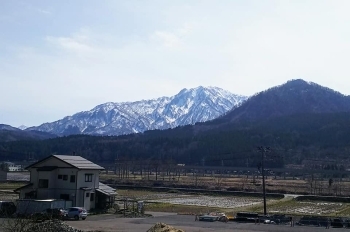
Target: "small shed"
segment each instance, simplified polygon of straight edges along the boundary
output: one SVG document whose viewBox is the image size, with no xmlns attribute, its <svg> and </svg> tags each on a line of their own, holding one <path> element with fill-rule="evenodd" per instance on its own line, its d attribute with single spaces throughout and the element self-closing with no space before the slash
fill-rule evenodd
<svg viewBox="0 0 350 232">
<path fill-rule="evenodd" d="M 22 216 L 27 215 L 34 214 L 32 213 L 42 212 L 43 210 L 56 208 L 60 208 L 64 209 L 68 208 L 72 206 L 72 202 L 60 199 L 46 199 L 42 200 L 30 199 L 18 199 L 17 202 L 17 214 Z"/>
<path fill-rule="evenodd" d="M 99 183 L 99 188 L 96 189 L 97 196 L 96 203 L 97 208 L 103 209 L 111 207 L 114 204 L 115 200 L 115 195 L 117 195 L 116 190 L 100 182 Z"/>
</svg>

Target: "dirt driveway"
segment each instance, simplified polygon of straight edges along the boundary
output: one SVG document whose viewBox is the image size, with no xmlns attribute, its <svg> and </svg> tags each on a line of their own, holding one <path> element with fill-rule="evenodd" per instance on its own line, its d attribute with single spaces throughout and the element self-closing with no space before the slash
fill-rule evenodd
<svg viewBox="0 0 350 232">
<path fill-rule="evenodd" d="M 117 218 L 113 215 L 98 215 L 90 216 L 84 221 L 67 221 L 68 224 L 78 229 L 85 230 L 96 230 L 122 232 L 145 232 L 155 224 L 158 222 L 162 222 L 175 227 L 179 229 L 183 229 L 187 232 L 211 232 L 218 231 L 226 232 L 230 231 L 249 232 L 260 232 L 264 231 L 273 232 L 285 232 L 289 231 L 302 232 L 315 232 L 326 228 L 298 226 L 292 227 L 285 225 L 268 225 L 264 224 L 256 225 L 252 223 L 242 223 L 230 222 L 226 223 L 220 222 L 211 222 L 195 221 L 194 216 L 184 215 L 179 215 L 172 213 L 152 213 L 153 217 L 147 218 Z M 339 229 L 331 228 L 332 231 L 344 231 L 344 229 Z"/>
</svg>

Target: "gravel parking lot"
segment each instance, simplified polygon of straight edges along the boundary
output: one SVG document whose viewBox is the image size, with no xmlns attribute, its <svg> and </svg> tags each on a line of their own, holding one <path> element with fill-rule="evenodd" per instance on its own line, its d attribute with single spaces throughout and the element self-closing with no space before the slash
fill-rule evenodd
<svg viewBox="0 0 350 232">
<path fill-rule="evenodd" d="M 264 231 L 273 232 L 295 231 L 302 232 L 315 232 L 326 228 L 318 227 L 299 226 L 291 227 L 288 225 L 274 225 L 247 223 L 242 223 L 230 222 L 226 223 L 220 222 L 212 222 L 194 221 L 195 217 L 191 215 L 179 215 L 172 213 L 156 213 L 152 212 L 153 217 L 145 218 L 118 218 L 114 215 L 96 215 L 90 216 L 84 221 L 67 221 L 68 224 L 78 229 L 85 230 L 119 231 L 134 232 L 145 232 L 155 224 L 158 222 L 162 222 L 175 227 L 179 229 L 183 229 L 187 232 L 209 232 L 220 231 L 225 232 L 229 231 L 250 232 L 260 232 Z M 344 229 L 335 228 L 331 228 L 332 231 L 344 231 Z"/>
</svg>

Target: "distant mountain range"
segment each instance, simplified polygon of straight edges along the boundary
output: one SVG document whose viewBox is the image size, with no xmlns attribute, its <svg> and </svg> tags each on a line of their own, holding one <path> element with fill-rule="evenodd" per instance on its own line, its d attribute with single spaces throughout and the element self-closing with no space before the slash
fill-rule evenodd
<svg viewBox="0 0 350 232">
<path fill-rule="evenodd" d="M 268 89 L 256 94 L 248 99 L 248 97 L 237 95 L 216 87 L 199 87 L 191 89 L 184 89 L 174 96 L 140 101 L 115 103 L 111 102 L 99 105 L 91 110 L 77 113 L 57 121 L 30 128 L 21 127 L 22 130 L 6 125 L 0 124 L 0 141 L 11 141 L 27 139 L 43 139 L 76 134 L 99 135 L 122 135 L 143 132 L 149 130 L 162 130 L 187 125 L 202 123 L 194 128 L 198 130 L 211 128 L 212 124 L 225 126 L 228 124 L 233 125 L 238 123 L 242 126 L 249 122 L 259 121 L 284 116 L 309 113 L 325 113 L 350 112 L 350 97 L 312 82 L 297 79 L 289 81 L 285 84 Z"/>
<path fill-rule="evenodd" d="M 7 142 L 21 140 L 36 140 L 47 139 L 57 137 L 57 136 L 46 132 L 36 131 L 35 130 L 29 131 L 24 131 L 18 128 L 3 124 L 0 124 L 0 142 Z"/>
<path fill-rule="evenodd" d="M 137 133 L 143 132 L 147 130 L 160 130 L 207 121 L 214 119 L 238 106 L 247 99 L 247 97 L 234 94 L 220 88 L 214 87 L 198 87 L 191 89 L 184 89 L 174 96 L 170 97 L 161 97 L 157 99 L 132 102 L 115 103 L 111 102 L 99 105 L 91 110 L 77 113 L 54 122 L 46 123 L 36 127 L 31 127 L 24 130 L 29 131 L 39 131 L 46 132 L 60 136 L 65 135 L 78 134 L 101 135 L 119 135 Z"/>
<path fill-rule="evenodd" d="M 207 88 L 199 87 L 195 89 L 183 90 L 178 94 L 172 97 L 164 97 L 153 100 L 130 103 L 108 103 L 95 107 L 92 111 L 81 112 L 53 123 L 44 124 L 39 127 L 47 127 L 47 131 L 55 132 L 61 135 L 67 134 L 82 133 L 103 135 L 108 134 L 117 129 L 128 135 L 120 136 L 95 136 L 83 135 L 67 136 L 33 143 L 20 141 L 11 143 L 0 143 L 0 156 L 3 148 L 4 154 L 19 157 L 34 153 L 38 158 L 54 153 L 61 154 L 70 154 L 74 151 L 93 161 L 104 162 L 114 161 L 116 153 L 125 159 L 156 160 L 163 160 L 174 159 L 178 162 L 197 165 L 204 162 L 208 165 L 246 166 L 248 162 L 253 167 L 259 162 L 261 157 L 257 154 L 256 146 L 272 146 L 272 154 L 275 158 L 268 161 L 269 167 L 283 167 L 284 163 L 301 165 L 304 159 L 337 159 L 342 166 L 338 168 L 350 168 L 350 160 L 348 156 L 350 136 L 350 97 L 323 86 L 302 80 L 291 80 L 284 84 L 263 91 L 248 98 L 224 93 L 214 88 Z M 143 133 L 133 134 L 129 133 L 143 131 Z M 8 131 L 12 131 L 7 126 L 3 126 Z"/>
</svg>

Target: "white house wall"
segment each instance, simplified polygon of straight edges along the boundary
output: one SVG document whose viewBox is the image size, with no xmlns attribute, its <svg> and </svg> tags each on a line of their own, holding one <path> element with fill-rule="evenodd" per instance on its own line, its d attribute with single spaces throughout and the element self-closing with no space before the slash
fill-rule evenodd
<svg viewBox="0 0 350 232">
<path fill-rule="evenodd" d="M 100 171 L 98 170 L 79 170 L 78 175 L 78 180 L 77 184 L 78 184 L 77 188 L 79 192 L 78 197 L 78 202 L 79 206 L 83 207 L 87 209 L 93 208 L 95 207 L 96 195 L 95 189 L 99 187 L 99 175 Z M 91 182 L 86 182 L 85 179 L 85 175 L 87 174 L 93 174 Z M 92 192 L 95 196 L 93 201 L 90 201 L 91 196 Z M 87 190 L 85 191 L 80 188 L 87 188 L 92 190 Z M 89 193 L 89 197 L 86 197 L 86 193 Z"/>
<path fill-rule="evenodd" d="M 32 186 L 37 189 L 38 189 L 37 194 L 37 198 L 40 199 L 44 199 L 53 198 L 55 193 L 53 187 L 54 189 L 55 176 L 55 172 L 47 171 L 41 171 L 36 173 L 38 174 L 36 175 L 37 179 L 33 182 L 31 183 L 35 184 Z M 39 179 L 48 179 L 48 188 L 39 188 L 38 183 L 39 183 Z"/>
<path fill-rule="evenodd" d="M 71 190 L 72 189 L 76 189 L 77 183 L 77 178 L 78 170 L 74 168 L 59 168 L 56 170 L 55 183 L 56 188 L 63 189 L 67 189 Z M 71 178 L 71 176 L 75 176 L 75 180 L 74 182 L 70 182 Z M 64 181 L 63 176 L 67 175 L 67 180 L 65 180 Z M 62 175 L 62 179 L 58 179 L 59 174 L 60 175 Z"/>
<path fill-rule="evenodd" d="M 56 200 L 61 198 L 61 194 L 65 194 L 69 195 L 69 200 L 71 200 L 74 206 L 76 204 L 77 186 L 77 180 L 78 170 L 74 168 L 58 168 L 57 171 L 55 179 L 56 179 L 55 184 L 56 192 L 55 196 Z M 70 182 L 71 178 L 71 176 L 75 176 L 75 180 L 74 182 Z M 62 179 L 58 179 L 58 175 L 62 175 Z M 63 177 L 65 175 L 67 176 L 67 180 L 64 180 Z"/>
<path fill-rule="evenodd" d="M 61 167 L 68 168 L 72 168 L 71 166 L 55 158 L 50 158 L 46 160 L 35 165 L 30 168 L 30 182 L 34 184 L 33 188 L 34 187 L 37 188 L 38 181 L 42 176 L 41 174 L 40 178 L 39 178 L 37 170 L 38 167 L 53 166 L 57 166 L 61 168 Z M 50 179 L 49 182 L 49 186 L 54 180 L 54 179 Z M 41 171 L 40 171 L 39 173 L 45 173 Z M 55 172 L 56 170 L 52 171 Z M 46 179 L 48 178 L 43 178 Z"/>
<path fill-rule="evenodd" d="M 99 175 L 100 171 L 98 170 L 79 170 L 78 175 L 78 189 L 79 189 L 83 187 L 89 187 L 94 189 L 99 187 Z M 93 182 L 85 182 L 85 174 L 93 174 L 92 181 Z"/>
</svg>

